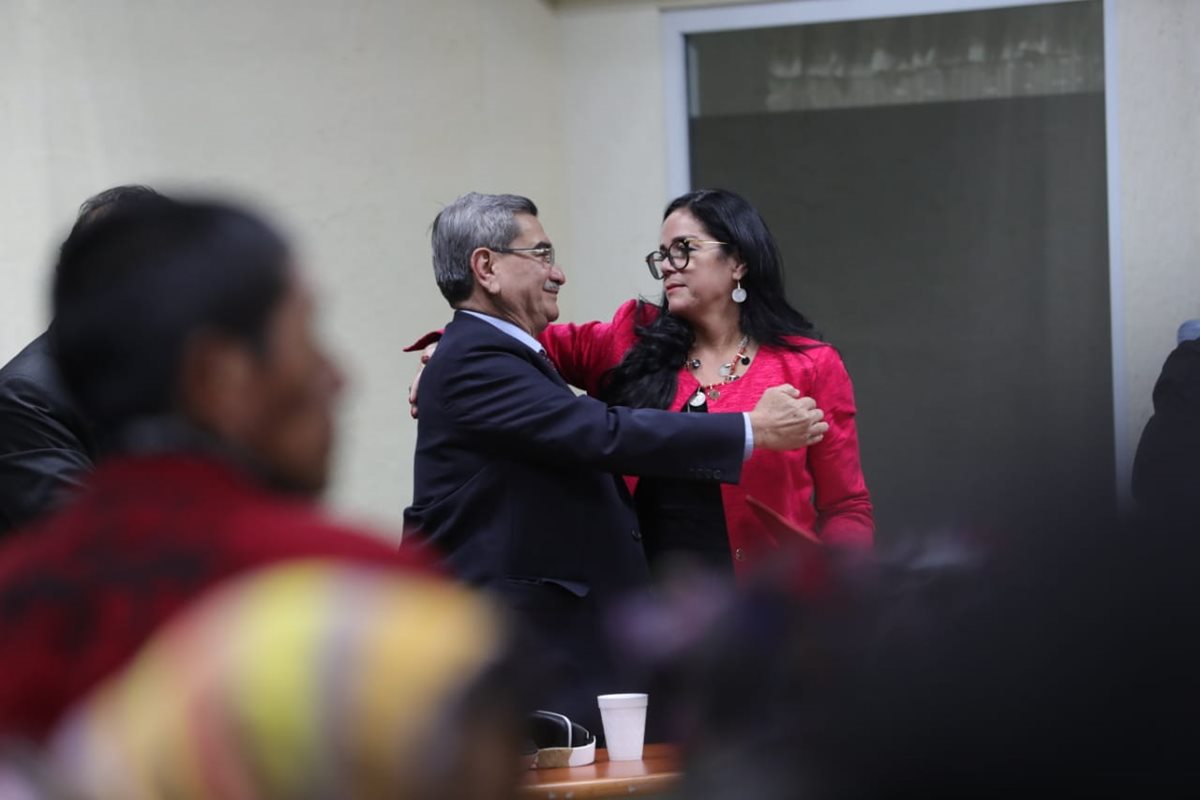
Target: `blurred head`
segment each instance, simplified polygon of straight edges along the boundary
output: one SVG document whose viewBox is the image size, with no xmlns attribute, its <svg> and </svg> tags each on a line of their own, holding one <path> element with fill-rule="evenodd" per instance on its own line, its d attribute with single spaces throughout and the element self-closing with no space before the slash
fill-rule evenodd
<svg viewBox="0 0 1200 800">
<path fill-rule="evenodd" d="M 489 195 L 470 193 L 459 198 L 442 210 L 434 220 L 432 232 L 434 272 L 439 288 L 452 307 L 475 310 L 508 320 L 535 336 L 558 317 L 557 293 L 567 278 L 555 262 L 553 246 L 537 218 L 537 208 L 529 199 L 513 195 Z"/>
<path fill-rule="evenodd" d="M 261 800 L 300 798 L 393 798 L 397 800 L 500 800 L 513 796 L 520 765 L 519 701 L 513 689 L 514 667 L 502 617 L 482 598 L 463 587 L 435 579 L 328 562 L 304 561 L 266 569 L 223 585 L 158 633 L 127 668 L 103 685 L 66 717 L 51 742 L 56 771 L 95 797 L 254 798 Z"/>
<path fill-rule="evenodd" d="M 316 340 L 313 324 L 313 301 L 281 236 L 257 216 L 232 206 L 205 202 L 166 202 L 112 210 L 68 238 L 62 249 L 54 289 L 55 343 L 63 377 L 106 448 L 122 450 L 164 422 L 182 422 L 211 436 L 246 458 L 281 488 L 309 493 L 319 491 L 326 483 L 332 444 L 332 410 L 342 379 Z"/>
<path fill-rule="evenodd" d="M 689 320 L 717 309 L 729 314 L 749 312 L 773 298 L 783 299 L 782 259 L 774 239 L 761 216 L 747 201 L 735 193 L 719 189 L 706 189 L 688 193 L 671 202 L 666 210 L 660 237 L 660 252 L 672 254 L 661 262 L 666 307 L 676 316 Z M 732 301 L 731 293 L 739 281 L 747 293 L 747 300 L 740 306 Z"/>
</svg>

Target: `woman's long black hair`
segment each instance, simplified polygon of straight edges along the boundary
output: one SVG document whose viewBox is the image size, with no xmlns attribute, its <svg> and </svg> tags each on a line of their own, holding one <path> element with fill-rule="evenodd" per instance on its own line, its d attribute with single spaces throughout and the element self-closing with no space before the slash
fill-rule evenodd
<svg viewBox="0 0 1200 800">
<path fill-rule="evenodd" d="M 775 240 L 762 217 L 752 205 L 736 193 L 720 189 L 704 189 L 687 193 L 671 202 L 664 213 L 664 220 L 679 209 L 686 209 L 701 223 L 712 238 L 727 243 L 721 250 L 744 261 L 747 271 L 741 281 L 748 298 L 739 306 L 741 331 L 758 343 L 795 350 L 804 348 L 786 342 L 787 335 L 819 338 L 810 321 L 787 302 L 784 292 L 782 258 Z M 689 323 L 669 313 L 665 292 L 655 318 L 647 324 L 636 326 L 637 342 L 605 377 L 600 395 L 610 404 L 634 407 L 667 408 L 675 396 L 679 371 L 694 343 L 694 332 Z M 639 300 L 635 320 L 647 319 L 645 301 Z"/>
</svg>

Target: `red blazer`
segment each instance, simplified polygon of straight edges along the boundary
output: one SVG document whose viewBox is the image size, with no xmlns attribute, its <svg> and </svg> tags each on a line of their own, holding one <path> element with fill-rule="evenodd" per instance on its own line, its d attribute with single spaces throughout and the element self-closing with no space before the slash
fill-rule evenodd
<svg viewBox="0 0 1200 800">
<path fill-rule="evenodd" d="M 856 408 L 850 378 L 837 351 L 826 343 L 794 336 L 794 343 L 811 347 L 798 352 L 763 346 L 741 379 L 721 387 L 719 398 L 708 402 L 710 412 L 750 411 L 767 388 L 787 382 L 814 399 L 824 412 L 831 429 L 818 445 L 797 451 L 779 452 L 756 449 L 744 467 L 740 484 L 721 484 L 726 523 L 736 570 L 742 575 L 757 561 L 798 535 L 788 527 L 813 534 L 827 544 L 863 549 L 873 546 L 874 523 L 871 502 L 862 472 L 855 422 Z M 611 322 L 550 325 L 539 339 L 567 382 L 596 394 L 604 374 L 618 363 L 635 342 L 635 300 L 621 305 Z M 681 365 L 676 395 L 671 408 L 678 409 L 700 386 L 689 370 Z M 658 313 L 652 306 L 644 306 L 647 314 Z"/>
<path fill-rule="evenodd" d="M 261 566 L 296 558 L 329 558 L 408 569 L 425 566 L 425 557 L 328 521 L 312 504 L 271 494 L 221 462 L 190 456 L 123 457 L 105 463 L 90 477 L 83 492 L 61 512 L 5 541 L 0 550 L 0 734 L 41 740 L 64 711 L 96 683 L 122 666 L 164 621 L 220 580 Z"/>
</svg>

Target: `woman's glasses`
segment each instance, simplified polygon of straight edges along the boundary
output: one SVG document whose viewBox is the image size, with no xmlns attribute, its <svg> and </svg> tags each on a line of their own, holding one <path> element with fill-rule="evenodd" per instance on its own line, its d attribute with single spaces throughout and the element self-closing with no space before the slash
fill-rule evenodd
<svg viewBox="0 0 1200 800">
<path fill-rule="evenodd" d="M 646 256 L 645 261 L 653 278 L 660 281 L 663 277 L 661 266 L 664 261 L 668 262 L 674 270 L 679 271 L 686 269 L 690 262 L 690 254 L 695 250 L 699 249 L 696 245 L 724 245 L 728 243 L 712 240 L 704 240 L 692 238 L 674 240 L 668 248 L 659 248 Z"/>
</svg>

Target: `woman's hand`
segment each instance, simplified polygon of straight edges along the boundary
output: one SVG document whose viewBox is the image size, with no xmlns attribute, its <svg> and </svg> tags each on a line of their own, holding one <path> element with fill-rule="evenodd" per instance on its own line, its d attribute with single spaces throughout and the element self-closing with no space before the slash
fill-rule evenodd
<svg viewBox="0 0 1200 800">
<path fill-rule="evenodd" d="M 408 396 L 408 400 L 410 404 L 410 414 L 413 419 L 418 418 L 418 387 L 421 374 L 438 346 L 438 342 L 433 342 L 425 347 L 420 356 L 420 360 L 418 368 L 409 387 Z"/>
</svg>

